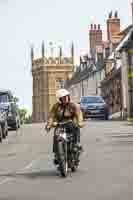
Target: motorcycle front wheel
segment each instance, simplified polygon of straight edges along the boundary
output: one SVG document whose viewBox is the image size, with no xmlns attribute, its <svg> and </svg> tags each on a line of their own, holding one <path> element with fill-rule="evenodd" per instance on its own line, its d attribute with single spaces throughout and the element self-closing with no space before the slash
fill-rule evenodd
<svg viewBox="0 0 133 200">
<path fill-rule="evenodd" d="M 67 177 L 68 172 L 68 168 L 67 155 L 67 142 L 65 142 L 59 141 L 58 144 L 58 152 L 59 166 L 59 170 L 61 174 L 62 177 Z"/>
</svg>

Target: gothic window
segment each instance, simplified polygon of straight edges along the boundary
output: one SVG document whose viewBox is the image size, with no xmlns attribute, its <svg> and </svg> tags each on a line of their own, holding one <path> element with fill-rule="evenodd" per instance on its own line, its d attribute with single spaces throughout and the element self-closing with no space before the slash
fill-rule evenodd
<svg viewBox="0 0 133 200">
<path fill-rule="evenodd" d="M 55 85 L 56 90 L 57 89 L 64 88 L 64 80 L 60 78 L 58 78 L 57 80 L 56 78 Z"/>
</svg>

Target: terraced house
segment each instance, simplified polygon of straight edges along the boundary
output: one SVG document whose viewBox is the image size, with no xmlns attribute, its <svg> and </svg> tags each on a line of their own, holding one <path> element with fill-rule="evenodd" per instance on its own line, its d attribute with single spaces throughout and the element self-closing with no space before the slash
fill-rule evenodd
<svg viewBox="0 0 133 200">
<path fill-rule="evenodd" d="M 106 78 L 102 81 L 101 86 L 102 84 L 102 94 L 105 98 L 110 108 L 110 112 L 114 113 L 118 113 L 118 116 L 122 117 L 121 118 L 121 119 L 126 118 L 131 119 L 133 114 L 133 107 L 133 102 L 132 91 L 133 87 L 132 72 L 132 58 L 133 38 L 133 25 L 130 25 L 118 34 L 122 37 L 119 43 L 115 49 L 113 51 L 109 57 L 106 63 Z"/>
<path fill-rule="evenodd" d="M 107 57 L 109 53 L 108 46 L 107 47 L 103 45 L 103 33 L 100 27 L 100 24 L 96 25 L 97 24 L 91 24 L 88 35 L 89 35 L 89 41 L 90 51 L 90 55 L 87 54 L 81 57 L 80 58 L 80 64 L 76 71 L 73 75 L 71 80 L 67 81 L 66 86 L 66 87 L 70 92 L 75 100 L 78 102 L 80 98 L 80 96 L 89 95 L 101 94 L 101 80 L 103 80 L 105 76 L 104 62 L 104 58 L 106 58 Z"/>
<path fill-rule="evenodd" d="M 132 94 L 133 86 L 132 75 L 132 71 L 130 68 L 130 80 L 128 75 L 129 67 L 132 62 L 132 58 L 131 54 L 132 50 L 131 49 L 129 54 L 128 50 L 132 48 L 133 37 L 132 36 L 133 26 L 132 24 L 127 27 L 123 30 L 121 30 L 121 26 L 120 19 L 116 10 L 113 16 L 110 12 L 107 21 L 107 40 L 105 41 L 102 40 L 102 32 L 100 29 L 100 24 L 97 29 L 96 25 L 91 25 L 91 28 L 89 32 L 90 46 L 90 51 L 91 57 L 85 62 L 80 62 L 80 65 L 76 72 L 73 75 L 72 79 L 66 84 L 72 95 L 77 96 L 77 100 L 78 102 L 81 95 L 99 94 L 103 96 L 108 105 L 110 111 L 110 115 L 114 117 L 118 117 L 125 118 L 133 118 L 133 113 L 132 109 L 133 105 L 133 99 Z"/>
</svg>

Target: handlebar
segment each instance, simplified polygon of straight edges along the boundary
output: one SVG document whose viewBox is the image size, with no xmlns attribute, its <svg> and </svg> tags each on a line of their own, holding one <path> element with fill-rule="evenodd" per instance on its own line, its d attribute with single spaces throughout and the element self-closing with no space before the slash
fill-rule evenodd
<svg viewBox="0 0 133 200">
<path fill-rule="evenodd" d="M 68 121 L 59 122 L 55 122 L 54 121 L 53 126 L 63 126 L 68 124 L 72 122 L 72 120 L 66 120 Z"/>
</svg>

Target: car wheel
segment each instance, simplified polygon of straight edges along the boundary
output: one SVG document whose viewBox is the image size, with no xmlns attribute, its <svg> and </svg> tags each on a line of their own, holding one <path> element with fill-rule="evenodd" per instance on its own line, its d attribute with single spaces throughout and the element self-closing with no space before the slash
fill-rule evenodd
<svg viewBox="0 0 133 200">
<path fill-rule="evenodd" d="M 105 115 L 104 119 L 107 120 L 109 119 L 109 116 L 106 112 Z"/>
<path fill-rule="evenodd" d="M 8 125 L 6 120 L 5 127 L 5 135 L 8 136 Z"/>
<path fill-rule="evenodd" d="M 7 122 L 6 120 L 4 124 L 3 122 L 2 129 L 2 137 L 5 139 L 8 134 L 8 127 Z"/>
<path fill-rule="evenodd" d="M 18 130 L 19 126 L 17 120 L 15 124 L 13 127 L 14 130 Z"/>
<path fill-rule="evenodd" d="M 20 120 L 18 123 L 18 128 L 20 128 Z"/>
<path fill-rule="evenodd" d="M 2 141 L 2 128 L 0 124 L 0 144 Z"/>
</svg>

